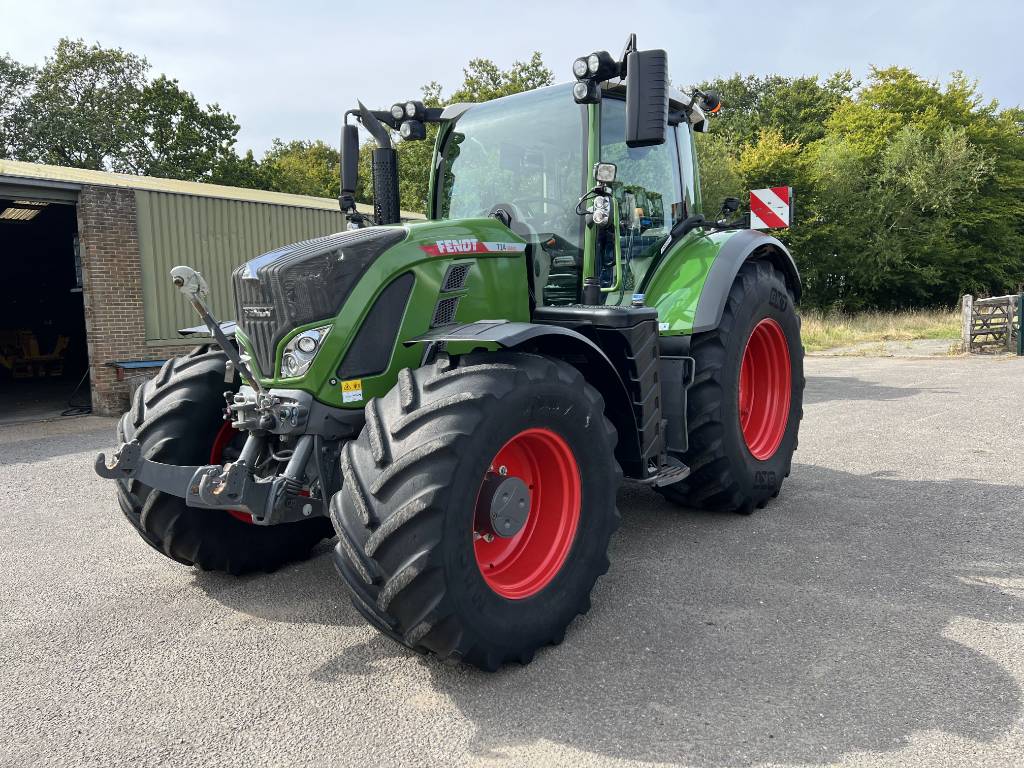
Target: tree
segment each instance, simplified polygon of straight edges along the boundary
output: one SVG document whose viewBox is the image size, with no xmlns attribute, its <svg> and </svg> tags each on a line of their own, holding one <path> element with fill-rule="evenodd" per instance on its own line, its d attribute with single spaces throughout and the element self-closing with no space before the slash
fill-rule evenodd
<svg viewBox="0 0 1024 768">
<path fill-rule="evenodd" d="M 804 145 L 821 137 L 824 133 L 824 123 L 840 104 L 844 103 L 858 85 L 849 71 L 841 71 L 828 77 L 822 82 L 818 76 L 787 78 L 776 74 L 764 77 L 737 74 L 700 84 L 700 88 L 718 90 L 726 107 L 713 123 L 715 132 L 726 137 L 734 146 L 755 141 L 761 130 L 775 129 L 788 141 L 797 140 Z"/>
<path fill-rule="evenodd" d="M 35 77 L 31 89 L 20 106 L 25 135 L 21 151 L 23 159 L 53 164 L 96 169 L 107 169 L 112 158 L 119 157 L 134 137 L 136 123 L 133 118 L 138 112 L 148 64 L 144 58 L 120 49 L 103 49 L 99 45 L 87 46 L 80 40 L 62 39 Z"/>
<path fill-rule="evenodd" d="M 736 197 L 742 199 L 744 187 L 738 169 L 737 149 L 724 137 L 715 133 L 696 134 L 695 144 L 697 153 L 702 209 L 706 216 L 713 217 L 726 197 Z"/>
<path fill-rule="evenodd" d="M 62 39 L 40 69 L 25 67 L 5 56 L 0 61 L 0 151 L 6 157 L 59 165 L 197 180 L 211 180 L 215 168 L 231 161 L 239 124 L 216 104 L 201 106 L 192 94 L 164 75 L 148 80 L 149 64 L 145 58 L 118 48 L 104 48 L 97 44 L 89 46 L 80 40 Z"/>
<path fill-rule="evenodd" d="M 241 156 L 234 151 L 227 153 L 216 161 L 208 181 L 212 183 L 247 188 L 273 190 L 274 185 L 270 175 L 260 161 L 256 159 L 251 149 Z"/>
<path fill-rule="evenodd" d="M 36 75 L 35 68 L 24 66 L 8 56 L 0 56 L 0 157 L 15 157 L 20 151 L 25 132 L 25 114 L 22 105 Z"/>
<path fill-rule="evenodd" d="M 936 139 L 912 122 L 899 129 L 877 155 L 867 152 L 864 145 L 840 136 L 819 144 L 811 160 L 814 195 L 809 204 L 815 220 L 798 234 L 794 229 L 794 244 L 815 303 L 858 309 L 870 307 L 886 308 L 952 302 L 963 276 L 958 274 L 962 243 L 959 234 L 959 210 L 971 207 L 985 178 L 991 173 L 991 164 L 982 151 L 967 140 L 964 130 L 948 126 Z"/>
<path fill-rule="evenodd" d="M 727 196 L 739 197 L 745 203 L 748 190 L 762 186 L 786 185 L 797 186 L 796 175 L 802 175 L 799 190 L 802 210 L 808 191 L 800 160 L 807 146 L 824 136 L 824 123 L 838 107 L 846 101 L 857 84 L 849 71 L 842 71 L 823 79 L 816 75 L 790 78 L 777 75 L 761 76 L 736 74 L 701 84 L 699 88 L 718 90 L 723 100 L 724 110 L 712 119 L 710 133 L 699 135 L 696 142 L 705 210 L 714 214 L 720 201 Z"/>
<path fill-rule="evenodd" d="M 828 77 L 735 76 L 709 84 L 723 93 L 724 111 L 712 124 L 712 134 L 697 137 L 706 207 L 737 187 L 744 190 L 787 183 L 795 188 L 795 223 L 790 229 L 774 233 L 788 243 L 802 271 L 805 305 L 851 309 L 953 304 L 962 291 L 1011 290 L 1024 278 L 1024 137 L 1019 109 L 1002 110 L 982 98 L 975 83 L 955 72 L 945 84 L 927 80 L 904 68 L 872 69 L 863 87 L 844 71 Z"/>
<path fill-rule="evenodd" d="M 339 177 L 340 154 L 338 150 L 320 140 L 312 141 L 294 140 L 286 143 L 275 138 L 271 149 L 267 151 L 262 161 L 262 168 L 274 190 L 284 192 L 321 197 L 338 198 L 340 184 Z"/>
<path fill-rule="evenodd" d="M 129 117 L 133 128 L 131 137 L 120 153 L 111 158 L 111 166 L 117 171 L 201 181 L 211 176 L 214 166 L 232 153 L 239 127 L 232 114 L 224 113 L 216 103 L 203 108 L 191 93 L 182 89 L 177 81 L 162 75 L 142 88 L 135 113 Z"/>
<path fill-rule="evenodd" d="M 491 60 L 483 58 L 472 59 L 463 71 L 464 77 L 463 84 L 453 92 L 448 102 L 482 102 L 550 85 L 554 82 L 554 73 L 544 64 L 541 53 L 534 51 L 528 61 L 515 61 L 508 70 L 502 70 Z M 440 89 L 435 82 L 424 88 L 425 93 L 433 88 L 440 97 Z"/>
<path fill-rule="evenodd" d="M 795 249 L 812 274 L 828 263 L 830 278 L 812 282 L 811 299 L 820 303 L 839 302 L 848 307 L 894 307 L 927 304 L 953 304 L 961 292 L 993 288 L 1006 291 L 1020 280 L 1024 271 L 1024 241 L 1021 230 L 1024 212 L 1019 189 L 1024 180 L 1024 138 L 1010 115 L 999 113 L 996 103 L 985 103 L 974 84 L 955 72 L 947 85 L 924 79 L 904 68 L 873 69 L 866 86 L 854 97 L 841 104 L 826 122 L 824 138 L 810 147 L 814 192 L 810 203 L 823 223 L 793 236 Z"/>
</svg>

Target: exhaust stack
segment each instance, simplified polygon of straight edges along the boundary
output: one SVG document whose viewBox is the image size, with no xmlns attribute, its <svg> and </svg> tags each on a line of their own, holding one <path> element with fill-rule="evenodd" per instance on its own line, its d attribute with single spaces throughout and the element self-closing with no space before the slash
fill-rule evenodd
<svg viewBox="0 0 1024 768">
<path fill-rule="evenodd" d="M 363 125 L 375 139 L 378 145 L 372 152 L 373 197 L 375 223 L 379 225 L 395 224 L 400 222 L 400 211 L 397 152 L 392 144 L 389 131 L 363 103 L 358 101 L 359 107 L 358 114 Z"/>
</svg>

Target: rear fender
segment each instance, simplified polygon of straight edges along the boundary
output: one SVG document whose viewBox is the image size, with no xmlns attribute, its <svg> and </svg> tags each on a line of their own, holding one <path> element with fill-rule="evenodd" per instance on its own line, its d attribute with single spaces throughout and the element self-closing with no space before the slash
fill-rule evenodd
<svg viewBox="0 0 1024 768">
<path fill-rule="evenodd" d="M 692 333 L 696 333 L 711 330 L 717 327 L 721 320 L 730 290 L 742 265 L 750 260 L 761 259 L 767 260 L 783 273 L 786 284 L 798 302 L 801 294 L 801 281 L 795 261 L 786 246 L 775 238 L 756 230 L 741 230 L 723 243 L 706 277 L 695 311 Z"/>
<path fill-rule="evenodd" d="M 719 325 L 729 291 L 743 263 L 752 259 L 766 258 L 783 273 L 787 284 L 796 299 L 800 297 L 801 285 L 798 270 L 787 248 L 775 238 L 756 230 L 708 231 L 694 230 L 671 248 L 644 280 L 640 290 L 646 294 L 646 304 L 658 310 L 662 336 L 678 336 L 710 330 Z"/>
</svg>

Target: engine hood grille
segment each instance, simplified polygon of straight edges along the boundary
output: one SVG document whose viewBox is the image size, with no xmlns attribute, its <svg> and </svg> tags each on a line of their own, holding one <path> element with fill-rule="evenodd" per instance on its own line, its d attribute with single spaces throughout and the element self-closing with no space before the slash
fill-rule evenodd
<svg viewBox="0 0 1024 768">
<path fill-rule="evenodd" d="M 275 375 L 274 362 L 277 345 L 289 331 L 297 326 L 334 317 L 370 264 L 382 253 L 405 238 L 407 231 L 402 227 L 373 227 L 326 236 L 293 244 L 261 255 L 234 270 L 233 279 L 238 325 L 251 343 L 260 373 L 267 378 Z"/>
</svg>

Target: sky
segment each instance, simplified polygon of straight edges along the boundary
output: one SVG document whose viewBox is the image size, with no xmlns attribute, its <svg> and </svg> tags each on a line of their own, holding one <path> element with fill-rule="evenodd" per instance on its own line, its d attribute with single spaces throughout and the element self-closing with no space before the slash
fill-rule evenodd
<svg viewBox="0 0 1024 768">
<path fill-rule="evenodd" d="M 957 69 L 978 80 L 983 94 L 1007 106 L 1024 104 L 1024 55 L 1019 37 L 1024 24 L 1024 2 L 990 0 L 921 2 L 914 0 L 767 3 L 738 0 L 728 3 L 590 1 L 566 3 L 515 0 L 511 3 L 421 2 L 309 2 L 305 0 L 229 2 L 182 0 L 163 2 L 0 0 L 0 51 L 24 63 L 41 64 L 61 37 L 79 38 L 145 55 L 156 73 L 173 77 L 205 103 L 217 102 L 242 125 L 237 147 L 263 153 L 274 139 L 319 139 L 336 144 L 342 111 L 354 106 L 357 98 L 378 109 L 418 96 L 422 84 L 435 79 L 449 92 L 462 82 L 462 69 L 471 58 L 488 57 L 504 67 L 539 50 L 559 81 L 571 79 L 572 59 L 601 48 L 618 55 L 629 32 L 637 32 L 640 48 L 666 48 L 673 82 L 683 85 L 734 73 L 805 75 L 848 69 L 862 79 L 871 66 L 904 65 L 929 78 L 944 79 Z"/>
</svg>

